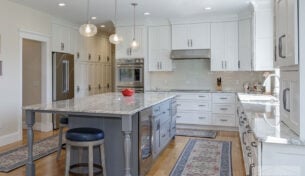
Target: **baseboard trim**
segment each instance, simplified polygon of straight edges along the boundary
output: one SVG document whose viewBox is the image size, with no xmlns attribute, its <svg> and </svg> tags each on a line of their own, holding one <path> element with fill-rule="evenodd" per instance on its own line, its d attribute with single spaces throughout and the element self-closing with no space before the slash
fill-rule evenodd
<svg viewBox="0 0 305 176">
<path fill-rule="evenodd" d="M 5 145 L 10 144 L 14 142 L 22 140 L 22 132 L 21 134 L 18 130 L 17 132 L 11 133 L 0 137 L 0 147 Z"/>
</svg>

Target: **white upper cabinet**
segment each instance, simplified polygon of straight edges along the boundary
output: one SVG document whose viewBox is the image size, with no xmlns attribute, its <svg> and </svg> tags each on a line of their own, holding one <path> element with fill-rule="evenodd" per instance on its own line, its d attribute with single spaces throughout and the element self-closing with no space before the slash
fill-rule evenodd
<svg viewBox="0 0 305 176">
<path fill-rule="evenodd" d="M 251 71 L 252 69 L 252 32 L 251 27 L 252 29 L 251 20 L 250 18 L 246 19 L 239 20 L 238 27 L 238 36 L 239 50 L 238 48 L 239 56 L 238 55 L 239 60 L 238 63 L 239 71 Z"/>
<path fill-rule="evenodd" d="M 276 28 L 276 46 L 275 44 L 276 52 L 276 56 L 275 61 L 274 63 L 276 67 L 283 66 L 288 66 L 297 65 L 298 63 L 298 22 L 297 11 L 298 13 L 297 1 L 291 0 L 276 0 L 275 3 L 275 16 L 276 22 L 275 20 Z"/>
<path fill-rule="evenodd" d="M 238 69 L 238 25 L 237 21 L 232 21 L 234 22 L 222 22 L 212 23 L 211 26 L 211 71 L 237 71 Z"/>
<path fill-rule="evenodd" d="M 210 23 L 199 23 L 197 24 L 176 24 L 172 25 L 172 48 L 173 50 L 192 49 L 209 49 L 210 47 L 210 43 L 211 39 L 210 34 L 211 28 Z"/>
<path fill-rule="evenodd" d="M 256 71 L 260 71 L 273 70 L 274 48 L 273 41 L 274 36 L 273 21 L 274 23 L 273 16 L 273 11 L 272 7 L 267 8 L 267 7 L 263 8 L 259 8 L 261 7 L 259 6 L 255 8 L 253 15 L 253 49 L 253 70 Z"/>
<path fill-rule="evenodd" d="M 172 71 L 172 60 L 170 59 L 171 45 L 171 27 L 169 26 L 156 26 L 152 27 L 149 27 L 148 32 L 148 51 L 149 67 L 149 71 Z"/>
<path fill-rule="evenodd" d="M 71 51 L 71 29 L 68 27 L 58 24 L 53 23 L 52 26 L 52 51 L 56 52 L 69 53 L 74 54 L 73 52 L 73 48 Z"/>
<path fill-rule="evenodd" d="M 144 27 L 140 26 L 138 26 L 136 27 L 135 36 L 136 41 L 139 43 L 139 48 L 135 50 L 132 50 L 130 46 L 131 43 L 133 39 L 133 27 L 129 26 L 131 27 L 117 27 L 116 30 L 117 34 L 123 38 L 123 40 L 120 44 L 116 45 L 116 59 L 129 58 L 144 58 L 145 51 L 144 53 L 145 44 L 146 40 L 145 39 L 145 32 Z"/>
</svg>

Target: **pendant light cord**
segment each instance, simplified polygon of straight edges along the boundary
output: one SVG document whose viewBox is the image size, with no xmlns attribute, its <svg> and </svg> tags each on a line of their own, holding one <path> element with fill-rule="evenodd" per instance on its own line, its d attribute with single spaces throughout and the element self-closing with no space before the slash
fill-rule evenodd
<svg viewBox="0 0 305 176">
<path fill-rule="evenodd" d="M 133 27 L 133 34 L 134 32 L 133 40 L 135 40 L 135 8 L 137 4 L 138 3 L 132 3 L 133 7 L 134 5 L 134 10 L 133 19 L 134 17 L 133 22 L 134 20 Z"/>
<path fill-rule="evenodd" d="M 91 0 L 88 0 L 87 3 L 87 15 L 86 13 L 87 17 L 88 24 L 90 24 L 89 13 L 89 7 L 90 3 L 88 2 Z"/>
<path fill-rule="evenodd" d="M 114 21 L 115 25 L 114 23 L 115 26 L 117 22 L 117 0 L 115 0 L 115 17 Z"/>
</svg>

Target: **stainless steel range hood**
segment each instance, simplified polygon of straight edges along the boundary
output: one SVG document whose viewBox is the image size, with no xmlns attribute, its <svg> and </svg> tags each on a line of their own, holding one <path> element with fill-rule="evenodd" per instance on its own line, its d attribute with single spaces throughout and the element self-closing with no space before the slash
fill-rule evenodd
<svg viewBox="0 0 305 176">
<path fill-rule="evenodd" d="M 209 59 L 211 57 L 210 50 L 211 49 L 194 49 L 190 50 L 172 50 L 171 53 L 171 59 L 175 60 L 188 59 Z"/>
</svg>

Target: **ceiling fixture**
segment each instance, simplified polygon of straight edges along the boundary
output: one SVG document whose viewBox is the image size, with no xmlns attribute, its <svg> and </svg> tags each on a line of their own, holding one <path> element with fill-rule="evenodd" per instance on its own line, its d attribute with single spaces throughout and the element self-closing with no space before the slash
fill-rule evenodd
<svg viewBox="0 0 305 176">
<path fill-rule="evenodd" d="M 144 15 L 146 16 L 150 15 L 150 12 L 145 12 Z"/>
<path fill-rule="evenodd" d="M 89 8 L 90 4 L 89 1 L 91 0 L 88 0 L 87 3 L 87 17 L 86 15 L 88 22 L 89 23 L 81 25 L 79 29 L 80 34 L 86 37 L 90 37 L 95 35 L 97 32 L 97 28 L 94 24 L 90 24 L 89 15 Z"/>
<path fill-rule="evenodd" d="M 102 28 L 103 28 L 107 27 L 104 25 L 99 26 Z"/>
<path fill-rule="evenodd" d="M 122 39 L 117 33 L 113 33 L 115 34 L 110 35 L 109 39 L 110 43 L 117 45 L 117 44 L 121 43 Z M 117 21 L 117 0 L 115 0 L 115 16 L 114 23 L 114 27 L 116 27 Z"/>
<path fill-rule="evenodd" d="M 205 10 L 211 10 L 213 8 L 209 7 L 205 7 Z"/>
<path fill-rule="evenodd" d="M 135 7 L 139 4 L 135 3 L 130 4 L 132 5 L 134 9 L 133 18 L 133 39 L 131 43 L 131 49 L 134 50 L 138 49 L 139 48 L 139 44 L 136 40 L 135 35 L 136 34 L 135 27 Z"/>
<path fill-rule="evenodd" d="M 96 20 L 98 18 L 96 17 L 91 17 L 92 20 Z"/>
<path fill-rule="evenodd" d="M 59 3 L 58 6 L 63 7 L 67 5 L 64 3 Z"/>
</svg>

